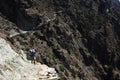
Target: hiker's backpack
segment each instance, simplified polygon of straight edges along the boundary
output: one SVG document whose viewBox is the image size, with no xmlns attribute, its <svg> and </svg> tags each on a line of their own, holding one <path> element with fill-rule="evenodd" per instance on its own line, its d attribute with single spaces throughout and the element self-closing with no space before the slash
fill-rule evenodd
<svg viewBox="0 0 120 80">
<path fill-rule="evenodd" d="M 34 57 L 36 53 L 35 50 L 30 50 L 29 55 L 32 57 Z"/>
</svg>

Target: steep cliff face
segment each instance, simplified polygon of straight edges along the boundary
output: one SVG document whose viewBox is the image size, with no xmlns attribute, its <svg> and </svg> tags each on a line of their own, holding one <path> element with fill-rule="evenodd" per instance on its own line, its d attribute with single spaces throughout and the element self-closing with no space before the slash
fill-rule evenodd
<svg viewBox="0 0 120 80">
<path fill-rule="evenodd" d="M 13 39 L 12 40 L 15 46 L 22 49 L 27 52 L 30 48 L 36 48 L 38 53 L 37 57 L 37 61 L 43 63 L 47 64 L 47 65 L 55 67 L 61 77 L 61 79 L 66 80 L 81 80 L 79 79 L 88 80 L 119 80 L 120 78 L 120 43 L 120 32 L 119 34 L 120 28 L 120 4 L 118 0 L 63 0 L 13 0 L 9 1 L 5 0 L 0 1 L 0 10 L 2 18 L 0 20 L 1 24 L 1 26 L 4 25 L 8 26 L 2 22 L 6 22 L 3 18 L 4 18 L 11 21 L 16 24 L 18 28 L 17 33 L 20 33 L 20 35 L 10 38 L 9 40 Z M 2 27 L 2 29 L 6 34 L 10 35 L 9 30 L 7 31 L 3 28 L 7 28 L 6 27 Z M 27 30 L 27 33 L 23 34 L 19 31 L 19 28 L 23 30 Z M 11 29 L 14 30 L 12 27 L 11 25 Z M 16 27 L 15 24 L 14 27 Z"/>
</svg>

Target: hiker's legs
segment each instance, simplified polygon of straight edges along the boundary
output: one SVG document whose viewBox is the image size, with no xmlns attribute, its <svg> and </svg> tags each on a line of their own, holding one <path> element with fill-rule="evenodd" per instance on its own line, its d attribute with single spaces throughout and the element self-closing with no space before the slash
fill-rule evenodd
<svg viewBox="0 0 120 80">
<path fill-rule="evenodd" d="M 35 56 L 33 60 L 34 64 L 36 63 L 36 59 Z"/>
<path fill-rule="evenodd" d="M 34 63 L 34 57 L 31 56 L 31 63 Z"/>
</svg>

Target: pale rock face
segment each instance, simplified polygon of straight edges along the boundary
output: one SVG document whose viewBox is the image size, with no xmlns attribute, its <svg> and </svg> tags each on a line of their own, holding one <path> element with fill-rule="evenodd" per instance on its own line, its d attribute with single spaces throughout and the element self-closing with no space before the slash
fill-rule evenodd
<svg viewBox="0 0 120 80">
<path fill-rule="evenodd" d="M 26 56 L 22 50 L 21 53 L 22 54 L 17 54 L 4 39 L 0 38 L 0 80 L 50 80 L 52 79 L 57 80 L 59 78 L 54 68 L 49 68 L 48 66 L 40 64 L 41 63 L 36 63 L 35 65 L 31 63 L 31 62 L 26 59 Z"/>
</svg>

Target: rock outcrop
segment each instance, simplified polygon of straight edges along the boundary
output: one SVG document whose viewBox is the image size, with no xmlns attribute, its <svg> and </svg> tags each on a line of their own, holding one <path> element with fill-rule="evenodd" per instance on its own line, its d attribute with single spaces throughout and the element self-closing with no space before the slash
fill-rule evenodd
<svg viewBox="0 0 120 80">
<path fill-rule="evenodd" d="M 4 39 L 0 38 L 0 80 L 53 80 L 53 79 L 57 80 L 59 78 L 54 68 L 50 68 L 47 66 L 43 64 L 37 63 L 35 65 L 30 62 L 32 61 L 28 61 L 26 58 L 26 56 L 22 50 L 20 53 L 16 53 Z"/>
</svg>

